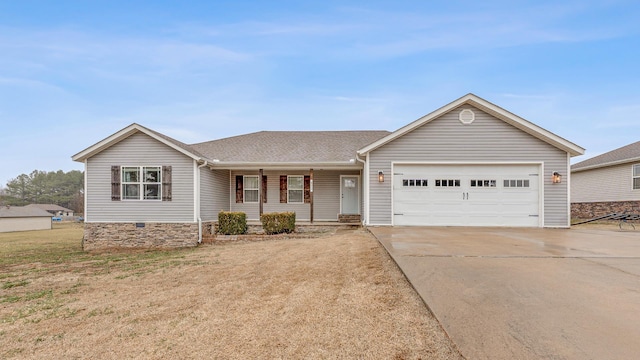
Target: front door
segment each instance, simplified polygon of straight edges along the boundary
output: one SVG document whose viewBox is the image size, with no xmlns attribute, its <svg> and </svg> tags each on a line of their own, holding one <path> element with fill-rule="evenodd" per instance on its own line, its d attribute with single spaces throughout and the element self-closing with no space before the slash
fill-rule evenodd
<svg viewBox="0 0 640 360">
<path fill-rule="evenodd" d="M 341 214 L 359 214 L 359 176 L 341 176 Z"/>
</svg>

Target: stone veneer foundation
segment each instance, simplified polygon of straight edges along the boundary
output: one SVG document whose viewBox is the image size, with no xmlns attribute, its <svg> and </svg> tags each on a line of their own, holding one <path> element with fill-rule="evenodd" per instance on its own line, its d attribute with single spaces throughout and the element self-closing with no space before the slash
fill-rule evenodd
<svg viewBox="0 0 640 360">
<path fill-rule="evenodd" d="M 198 223 L 85 223 L 84 228 L 83 249 L 87 251 L 95 250 L 125 248 L 169 248 L 190 247 L 197 246 L 198 242 Z"/>
<path fill-rule="evenodd" d="M 338 222 L 341 223 L 356 223 L 356 224 L 361 222 L 361 215 L 357 214 L 339 214 L 338 217 Z"/>
<path fill-rule="evenodd" d="M 614 213 L 631 213 L 636 214 L 640 213 L 640 201 L 621 201 L 617 202 L 598 202 L 576 203 L 571 203 L 571 217 L 575 219 L 589 219 Z"/>
</svg>

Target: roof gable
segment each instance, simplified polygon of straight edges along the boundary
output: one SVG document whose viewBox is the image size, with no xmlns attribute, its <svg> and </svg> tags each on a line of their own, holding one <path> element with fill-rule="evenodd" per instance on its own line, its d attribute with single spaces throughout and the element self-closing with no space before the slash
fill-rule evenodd
<svg viewBox="0 0 640 360">
<path fill-rule="evenodd" d="M 81 162 L 97 154 L 127 138 L 137 133 L 143 133 L 160 142 L 196 160 L 205 160 L 204 157 L 190 146 L 165 135 L 157 132 L 135 123 L 134 123 L 80 152 L 72 156 L 72 160 Z"/>
<path fill-rule="evenodd" d="M 572 165 L 571 170 L 575 172 L 604 167 L 627 163 L 630 162 L 640 162 L 640 141 L 615 149 L 606 153 L 602 154 Z"/>
<path fill-rule="evenodd" d="M 529 134 L 574 156 L 584 154 L 584 149 L 577 145 L 542 128 L 506 110 L 475 95 L 470 93 L 424 116 L 369 145 L 358 150 L 358 154 L 363 155 L 372 151 L 426 124 L 436 119 L 461 105 L 468 104 L 477 108 Z"/>
</svg>

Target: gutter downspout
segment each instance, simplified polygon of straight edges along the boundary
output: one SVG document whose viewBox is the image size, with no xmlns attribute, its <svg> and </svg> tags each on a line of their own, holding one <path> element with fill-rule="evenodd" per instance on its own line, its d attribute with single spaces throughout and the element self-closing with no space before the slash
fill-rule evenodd
<svg viewBox="0 0 640 360">
<path fill-rule="evenodd" d="M 363 227 L 365 226 L 366 220 L 364 214 L 368 216 L 368 212 L 364 208 L 367 208 L 369 200 L 367 194 L 368 196 L 368 191 L 366 191 L 368 188 L 368 181 L 367 164 L 365 160 L 361 160 L 357 152 L 355 159 L 363 164 L 363 170 L 361 170 L 362 185 L 363 187 L 362 191 L 363 195 L 362 195 L 364 199 L 363 206 L 364 207 L 361 211 L 363 214 L 361 221 Z"/>
<path fill-rule="evenodd" d="M 197 173 L 198 177 L 197 182 L 197 191 L 198 197 L 197 199 L 198 203 L 197 210 L 198 232 L 198 244 L 202 244 L 202 220 L 200 215 L 201 209 L 200 210 L 201 204 L 200 205 L 201 185 L 201 168 L 208 165 L 208 161 L 206 159 L 203 164 L 200 165 L 196 168 L 198 169 Z"/>
</svg>

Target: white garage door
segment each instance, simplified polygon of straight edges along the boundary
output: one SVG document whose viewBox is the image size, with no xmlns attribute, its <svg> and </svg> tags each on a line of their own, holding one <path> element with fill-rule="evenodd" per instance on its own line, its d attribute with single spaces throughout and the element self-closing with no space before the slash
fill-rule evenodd
<svg viewBox="0 0 640 360">
<path fill-rule="evenodd" d="M 540 227 L 539 196 L 540 165 L 395 165 L 393 180 L 393 203 L 394 225 L 447 226 L 501 226 Z"/>
</svg>

